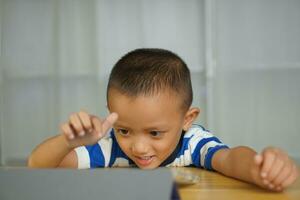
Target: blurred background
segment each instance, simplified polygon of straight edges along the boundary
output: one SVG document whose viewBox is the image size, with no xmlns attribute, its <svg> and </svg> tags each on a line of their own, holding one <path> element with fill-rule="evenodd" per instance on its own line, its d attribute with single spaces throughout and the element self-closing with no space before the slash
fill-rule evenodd
<svg viewBox="0 0 300 200">
<path fill-rule="evenodd" d="M 211 131 L 229 146 L 248 145 L 259 151 L 264 147 L 270 145 L 278 146 L 286 150 L 294 158 L 299 160 L 300 154 L 300 0 L 190 0 L 186 1 L 178 0 L 126 0 L 0 0 L 0 165 L 24 165 L 27 157 L 35 146 L 47 138 L 58 134 L 60 124 L 68 119 L 71 113 L 84 109 L 101 117 L 107 115 L 105 93 L 108 76 L 113 65 L 122 55 L 136 48 L 147 47 L 165 48 L 177 53 L 186 61 L 192 73 L 194 96 L 193 105 L 201 108 L 201 114 L 197 121 Z"/>
</svg>

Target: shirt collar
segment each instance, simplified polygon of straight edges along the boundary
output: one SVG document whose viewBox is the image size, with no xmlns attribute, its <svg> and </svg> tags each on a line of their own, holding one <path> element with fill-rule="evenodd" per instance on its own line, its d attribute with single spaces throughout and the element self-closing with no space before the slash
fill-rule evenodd
<svg viewBox="0 0 300 200">
<path fill-rule="evenodd" d="M 171 156 L 167 156 L 169 157 L 161 163 L 159 167 L 162 167 L 167 165 L 173 162 L 176 158 L 178 154 L 181 149 L 183 141 L 183 136 L 184 138 L 185 131 L 182 131 L 181 137 L 175 149 L 170 155 Z"/>
</svg>

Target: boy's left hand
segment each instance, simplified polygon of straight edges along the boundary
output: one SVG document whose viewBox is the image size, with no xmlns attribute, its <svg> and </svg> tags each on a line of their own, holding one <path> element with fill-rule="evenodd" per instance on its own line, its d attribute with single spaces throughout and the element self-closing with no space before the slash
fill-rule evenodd
<svg viewBox="0 0 300 200">
<path fill-rule="evenodd" d="M 254 174 L 252 175 L 256 178 L 255 182 L 259 185 L 265 188 L 275 191 L 281 191 L 288 186 L 294 183 L 300 174 L 296 165 L 283 150 L 273 147 L 267 147 L 259 154 L 254 157 L 254 162 L 256 166 L 256 170 L 253 170 Z"/>
</svg>

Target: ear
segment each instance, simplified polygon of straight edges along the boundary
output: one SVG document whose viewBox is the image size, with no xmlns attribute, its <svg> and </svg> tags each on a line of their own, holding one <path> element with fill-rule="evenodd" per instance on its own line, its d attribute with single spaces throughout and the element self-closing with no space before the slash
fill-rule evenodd
<svg viewBox="0 0 300 200">
<path fill-rule="evenodd" d="M 184 117 L 184 119 L 183 130 L 186 131 L 190 128 L 193 122 L 198 116 L 200 112 L 200 109 L 198 108 L 190 108 L 186 113 Z"/>
</svg>

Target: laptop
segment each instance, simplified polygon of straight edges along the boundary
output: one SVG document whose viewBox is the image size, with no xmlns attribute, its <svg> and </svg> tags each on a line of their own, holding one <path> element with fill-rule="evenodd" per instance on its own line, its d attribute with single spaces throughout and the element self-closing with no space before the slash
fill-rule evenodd
<svg viewBox="0 0 300 200">
<path fill-rule="evenodd" d="M 179 199 L 176 186 L 173 182 L 172 173 L 168 168 L 160 168 L 153 170 L 142 170 L 135 168 L 108 168 L 83 170 L 69 169 L 40 169 L 18 168 L 2 167 L 0 170 L 0 200 L 46 200 L 86 200 L 91 199 L 96 200 L 116 200 L 120 199 L 125 200 L 129 199 L 132 200 L 150 200 Z"/>
</svg>

